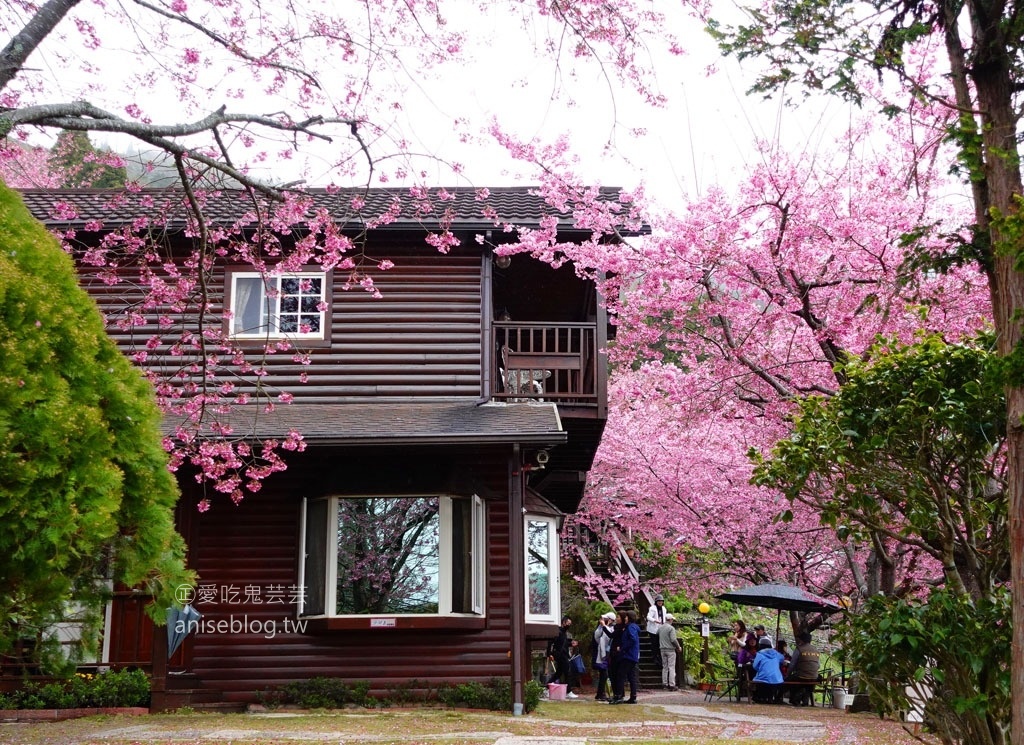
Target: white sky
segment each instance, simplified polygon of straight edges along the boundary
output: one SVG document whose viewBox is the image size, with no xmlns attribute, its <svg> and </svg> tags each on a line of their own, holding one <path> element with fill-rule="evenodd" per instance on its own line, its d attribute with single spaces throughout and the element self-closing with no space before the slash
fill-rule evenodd
<svg viewBox="0 0 1024 745">
<path fill-rule="evenodd" d="M 664 109 L 652 109 L 616 79 L 609 84 L 595 64 L 580 64 L 574 72 L 564 65 L 559 71 L 523 44 L 524 34 L 542 38 L 544 29 L 509 28 L 508 9 L 483 17 L 474 7 L 471 64 L 447 68 L 442 79 L 416 79 L 419 88 L 410 87 L 404 100 L 402 132 L 417 139 L 416 148 L 464 165 L 463 179 L 435 164 L 427 164 L 428 178 L 440 185 L 494 186 L 537 182 L 529 165 L 512 163 L 505 153 L 482 141 L 462 145 L 449 123 L 454 118 L 468 119 L 479 134 L 493 117 L 526 140 L 537 137 L 547 143 L 568 132 L 579 160 L 578 172 L 589 181 L 629 188 L 645 182 L 648 196 L 665 206 L 698 196 L 714 183 L 735 184 L 755 154 L 754 139 L 780 140 L 790 148 L 815 148 L 845 124 L 851 112 L 836 99 L 791 109 L 744 94 L 752 79 L 731 60 L 723 60 L 700 25 L 665 1 L 663 11 L 672 13 L 667 25 L 689 54 L 677 57 L 651 46 L 659 89 L 669 100 Z M 150 94 L 144 108 L 169 122 L 186 118 L 174 108 L 177 96 L 159 90 Z M 309 185 L 328 184 L 333 178 L 322 162 L 309 165 Z M 273 106 L 257 97 L 246 102 L 229 101 L 231 109 L 270 111 Z M 55 88 L 74 87 L 67 68 L 53 64 Z M 277 161 L 269 172 L 278 183 L 299 164 Z M 93 135 L 94 143 L 123 151 L 129 146 L 122 140 Z M 116 50 L 84 52 L 96 63 L 98 54 L 117 54 Z M 107 70 L 129 69 L 131 64 L 121 60 Z M 719 69 L 711 77 L 705 72 L 711 64 Z M 211 108 L 226 101 L 210 100 Z"/>
</svg>

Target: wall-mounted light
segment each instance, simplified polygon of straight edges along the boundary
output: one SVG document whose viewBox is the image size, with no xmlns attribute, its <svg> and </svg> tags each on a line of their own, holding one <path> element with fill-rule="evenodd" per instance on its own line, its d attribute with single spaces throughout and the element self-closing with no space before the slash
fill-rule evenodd
<svg viewBox="0 0 1024 745">
<path fill-rule="evenodd" d="M 511 260 L 511 256 L 507 255 L 495 255 L 493 259 L 495 266 L 501 269 L 506 269 L 510 266 Z"/>
</svg>

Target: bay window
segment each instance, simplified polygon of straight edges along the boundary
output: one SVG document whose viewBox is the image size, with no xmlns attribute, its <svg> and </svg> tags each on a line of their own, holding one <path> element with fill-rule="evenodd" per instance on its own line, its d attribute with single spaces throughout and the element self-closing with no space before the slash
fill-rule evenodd
<svg viewBox="0 0 1024 745">
<path fill-rule="evenodd" d="M 483 615 L 484 609 L 485 546 L 483 501 L 476 496 L 466 498 L 444 495 L 390 497 L 332 497 L 304 501 L 301 583 L 306 592 L 301 614 L 307 616 L 411 615 Z"/>
</svg>

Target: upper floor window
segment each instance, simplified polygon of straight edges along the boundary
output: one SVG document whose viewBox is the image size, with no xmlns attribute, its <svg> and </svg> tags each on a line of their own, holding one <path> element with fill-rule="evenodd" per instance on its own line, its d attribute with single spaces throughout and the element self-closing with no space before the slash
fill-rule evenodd
<svg viewBox="0 0 1024 745">
<path fill-rule="evenodd" d="M 231 310 L 230 335 L 237 338 L 296 337 L 316 339 L 324 338 L 327 304 L 326 300 L 327 278 L 323 272 L 308 272 L 270 276 L 254 272 L 236 272 L 231 275 Z"/>
<path fill-rule="evenodd" d="M 308 500 L 304 508 L 302 583 L 306 593 L 301 614 L 309 616 L 483 614 L 484 599 L 484 506 L 480 497 L 426 496 L 331 498 Z"/>
</svg>

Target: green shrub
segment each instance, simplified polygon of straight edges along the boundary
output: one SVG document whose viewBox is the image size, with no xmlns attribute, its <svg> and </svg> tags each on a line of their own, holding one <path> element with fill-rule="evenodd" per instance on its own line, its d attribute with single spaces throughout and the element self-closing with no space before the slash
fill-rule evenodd
<svg viewBox="0 0 1024 745">
<path fill-rule="evenodd" d="M 0 694 L 0 709 L 52 709 L 106 707 L 129 707 L 148 706 L 150 698 L 150 680 L 142 670 L 121 670 L 97 674 L 78 674 L 65 681 L 57 681 L 43 684 L 28 682 L 20 689 L 8 694 Z"/>
<path fill-rule="evenodd" d="M 535 710 L 541 699 L 544 688 L 537 680 L 530 680 L 525 683 L 524 688 L 524 712 L 529 713 Z"/>
<path fill-rule="evenodd" d="M 438 690 L 437 698 L 444 705 L 487 710 L 511 712 L 513 707 L 511 684 L 508 678 L 493 678 L 486 683 L 472 682 L 453 685 L 443 685 Z M 541 698 L 543 687 L 539 682 L 531 680 L 524 683 L 524 711 L 528 713 L 536 708 Z"/>
<path fill-rule="evenodd" d="M 387 705 L 406 705 L 421 701 L 430 701 L 436 697 L 429 683 L 415 679 L 389 686 L 387 695 L 383 702 Z"/>
<path fill-rule="evenodd" d="M 306 708 L 338 708 L 349 705 L 367 708 L 397 704 L 406 704 L 416 701 L 437 701 L 446 706 L 511 712 L 513 708 L 511 685 L 507 678 L 493 678 L 486 683 L 474 682 L 455 684 L 443 684 L 434 689 L 424 681 L 412 680 L 390 686 L 388 697 L 377 700 L 370 696 L 370 685 L 367 681 L 348 682 L 335 678 L 318 677 L 260 691 L 258 695 L 260 702 L 270 708 L 291 704 Z M 530 680 L 524 684 L 524 712 L 534 711 L 540 701 L 543 688 L 538 682 Z"/>
<path fill-rule="evenodd" d="M 369 696 L 370 684 L 366 681 L 357 681 L 350 684 L 340 679 L 324 677 L 318 677 L 286 684 L 277 691 L 270 691 L 260 694 L 263 701 L 273 701 L 275 705 L 286 704 L 294 704 L 304 708 L 341 708 L 348 705 L 367 707 L 375 706 L 376 702 Z"/>
</svg>

